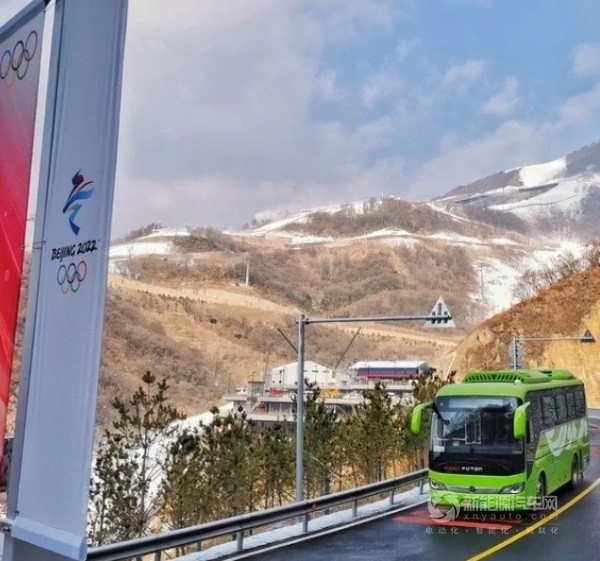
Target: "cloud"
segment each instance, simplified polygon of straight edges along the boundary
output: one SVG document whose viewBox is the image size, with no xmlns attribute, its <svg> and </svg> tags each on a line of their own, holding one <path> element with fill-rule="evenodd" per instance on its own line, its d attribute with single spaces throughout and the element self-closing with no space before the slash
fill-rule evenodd
<svg viewBox="0 0 600 561">
<path fill-rule="evenodd" d="M 403 83 L 398 77 L 394 69 L 387 69 L 371 76 L 363 88 L 361 95 L 363 103 L 370 110 L 381 102 L 397 95 L 402 91 Z"/>
<path fill-rule="evenodd" d="M 555 126 L 559 130 L 568 127 L 585 125 L 590 119 L 592 115 L 597 114 L 600 109 L 600 82 L 587 91 L 573 96 L 567 99 L 559 108 L 559 118 Z"/>
<path fill-rule="evenodd" d="M 241 2 L 178 0 L 176 9 L 161 0 L 131 2 L 125 68 L 121 148 L 117 188 L 134 192 L 139 208 L 137 214 L 151 220 L 198 222 L 232 226 L 249 220 L 254 212 L 282 202 L 283 196 L 302 199 L 305 193 L 319 193 L 323 199 L 339 199 L 346 192 L 344 185 L 353 185 L 352 194 L 363 196 L 385 184 L 386 175 L 379 179 L 373 173 L 380 168 L 372 152 L 389 133 L 390 125 L 378 119 L 358 119 L 351 124 L 324 117 L 318 118 L 312 113 L 315 102 L 342 101 L 346 94 L 335 69 L 324 64 L 324 51 L 352 43 L 363 34 L 390 29 L 398 6 L 393 0 L 316 0 Z M 139 225 L 138 218 L 119 209 L 114 221 L 118 232 Z M 157 195 L 163 182 L 165 196 L 174 202 L 152 205 L 146 189 Z M 391 95 L 381 83 L 379 91 L 371 90 L 371 101 Z M 116 198 L 117 207 L 131 199 L 131 195 Z M 208 204 L 204 192 L 211 192 L 213 204 Z M 195 189 L 198 202 L 190 195 Z"/>
<path fill-rule="evenodd" d="M 578 46 L 575 52 L 574 58 L 573 69 L 574 74 L 581 77 L 595 75 L 600 73 L 600 43 L 583 43 Z"/>
<path fill-rule="evenodd" d="M 569 143 L 570 135 L 575 131 L 596 136 L 600 119 L 600 82 L 589 90 L 566 99 L 552 116 L 536 121 L 510 119 L 503 122 L 492 131 L 487 131 L 467 141 L 462 140 L 453 135 L 447 135 L 441 140 L 439 153 L 418 167 L 409 185 L 408 193 L 411 197 L 420 199 L 446 192 L 456 186 L 468 183 L 505 169 L 546 161 L 567 153 L 569 148 L 578 147 Z"/>
<path fill-rule="evenodd" d="M 446 72 L 443 77 L 443 83 L 448 86 L 467 87 L 479 79 L 483 72 L 485 64 L 482 60 L 469 59 L 463 63 L 451 66 Z"/>
<path fill-rule="evenodd" d="M 397 43 L 396 48 L 396 57 L 398 62 L 403 62 L 408 59 L 414 50 L 419 46 L 420 42 L 418 39 L 411 38 L 413 39 L 402 39 Z"/>
<path fill-rule="evenodd" d="M 458 185 L 467 183 L 489 175 L 512 165 L 516 166 L 524 163 L 537 161 L 544 153 L 537 141 L 537 127 L 531 123 L 515 120 L 510 120 L 503 123 L 490 133 L 482 135 L 471 141 L 462 144 L 456 137 L 447 136 L 442 140 L 440 153 L 419 167 L 411 184 L 409 190 L 412 197 L 420 199 L 445 192 Z"/>
<path fill-rule="evenodd" d="M 325 69 L 316 76 L 314 94 L 317 99 L 325 102 L 338 101 L 342 98 L 342 93 L 338 87 L 337 82 L 337 75 L 335 71 L 331 69 Z"/>
<path fill-rule="evenodd" d="M 518 86 L 518 81 L 513 77 L 509 77 L 505 80 L 503 88 L 500 92 L 489 98 L 483 106 L 482 111 L 487 114 L 500 115 L 504 116 L 513 112 L 519 101 L 519 98 L 517 94 Z"/>
</svg>

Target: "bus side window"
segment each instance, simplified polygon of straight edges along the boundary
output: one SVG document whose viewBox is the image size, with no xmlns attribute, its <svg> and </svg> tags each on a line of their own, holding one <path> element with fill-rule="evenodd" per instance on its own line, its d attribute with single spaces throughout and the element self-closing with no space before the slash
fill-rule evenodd
<svg viewBox="0 0 600 561">
<path fill-rule="evenodd" d="M 543 425 L 545 429 L 553 428 L 556 424 L 556 409 L 554 397 L 553 395 L 547 395 L 542 397 Z"/>
<path fill-rule="evenodd" d="M 556 410 L 556 416 L 557 424 L 561 424 L 567 422 L 567 408 L 565 396 L 562 389 L 553 390 L 555 394 Z"/>
<path fill-rule="evenodd" d="M 573 391 L 569 388 L 566 392 L 566 396 L 567 414 L 569 420 L 573 420 L 577 418 L 575 404 L 575 399 Z"/>
<path fill-rule="evenodd" d="M 529 442 L 531 445 L 535 445 L 542 429 L 543 421 L 542 416 L 540 395 L 537 392 L 528 394 L 527 399 L 530 403 L 528 424 L 529 426 Z"/>
<path fill-rule="evenodd" d="M 584 391 L 582 386 L 578 386 L 574 388 L 575 406 L 576 414 L 578 419 L 579 418 L 586 416 L 585 399 Z"/>
</svg>

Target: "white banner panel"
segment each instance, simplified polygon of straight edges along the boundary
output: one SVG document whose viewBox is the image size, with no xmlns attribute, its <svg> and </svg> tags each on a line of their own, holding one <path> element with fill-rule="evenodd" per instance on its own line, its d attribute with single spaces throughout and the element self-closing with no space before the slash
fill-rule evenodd
<svg viewBox="0 0 600 561">
<path fill-rule="evenodd" d="M 114 183 L 127 1 L 123 0 L 57 0 L 53 49 L 59 48 L 54 106 L 45 110 L 53 112 L 53 129 L 51 137 L 49 174 L 43 223 L 43 240 L 23 447 L 17 501 L 17 515 L 12 533 L 15 559 L 34 556 L 30 544 L 36 545 L 35 551 L 55 552 L 61 558 L 85 559 L 86 553 L 86 520 L 95 419 Z M 40 555 L 40 559 L 56 558 Z"/>
</svg>

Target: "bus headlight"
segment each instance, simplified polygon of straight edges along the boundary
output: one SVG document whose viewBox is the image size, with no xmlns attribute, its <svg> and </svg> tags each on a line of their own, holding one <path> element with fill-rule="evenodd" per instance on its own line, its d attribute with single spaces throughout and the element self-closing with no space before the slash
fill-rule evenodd
<svg viewBox="0 0 600 561">
<path fill-rule="evenodd" d="M 445 490 L 446 486 L 442 483 L 430 478 L 429 481 L 430 488 L 436 490 Z"/>
<path fill-rule="evenodd" d="M 505 487 L 500 490 L 500 493 L 505 494 L 517 494 L 522 492 L 524 488 L 524 484 L 522 482 L 521 484 L 517 484 Z"/>
</svg>

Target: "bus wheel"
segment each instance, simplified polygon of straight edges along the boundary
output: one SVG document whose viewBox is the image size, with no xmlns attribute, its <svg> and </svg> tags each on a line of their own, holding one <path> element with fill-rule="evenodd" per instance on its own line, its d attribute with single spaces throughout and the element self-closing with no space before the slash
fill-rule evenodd
<svg viewBox="0 0 600 561">
<path fill-rule="evenodd" d="M 546 483 L 544 473 L 540 474 L 540 475 L 536 484 L 536 498 L 541 501 L 543 502 L 543 498 L 546 496 Z"/>
<path fill-rule="evenodd" d="M 581 474 L 580 475 L 579 463 L 577 455 L 574 455 L 572 461 L 571 476 L 569 484 L 569 488 L 573 489 L 576 488 L 579 483 Z"/>
</svg>

